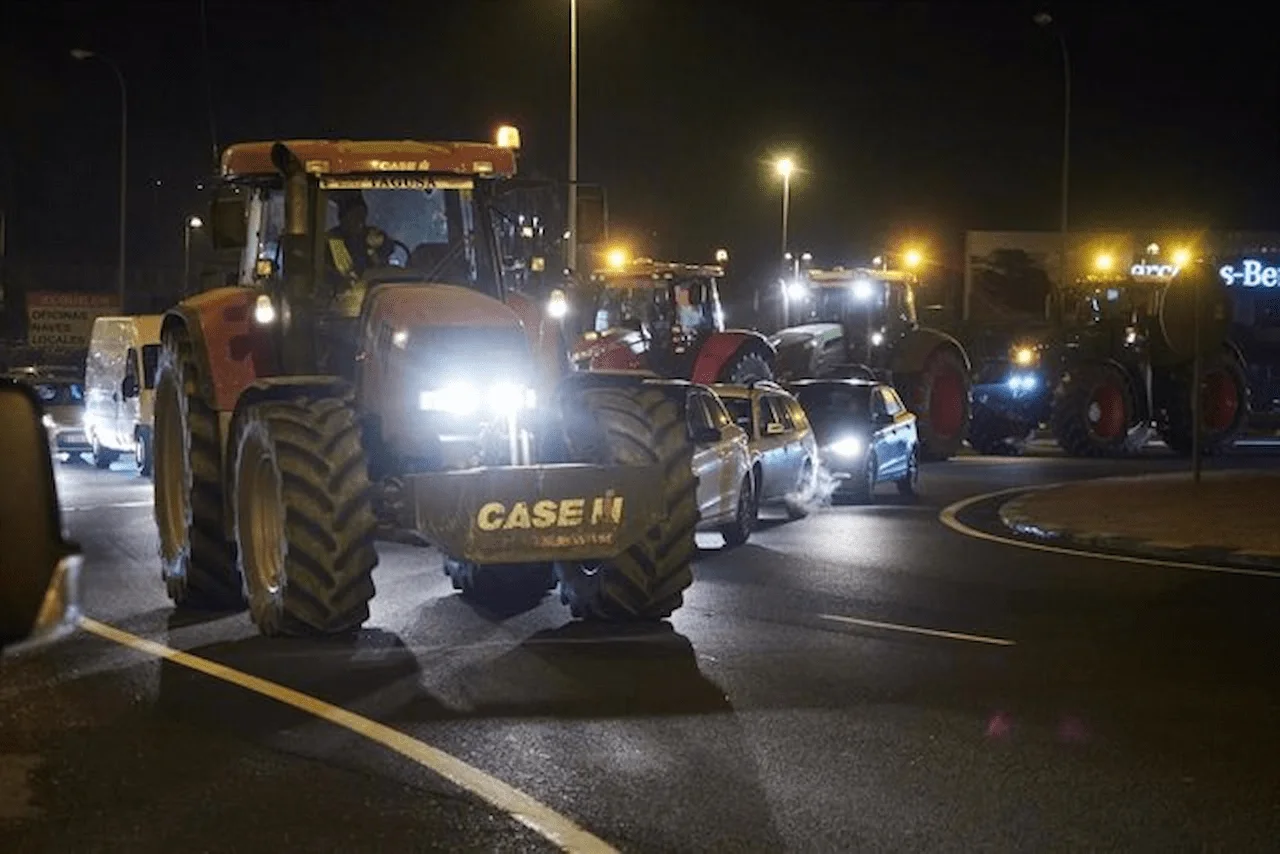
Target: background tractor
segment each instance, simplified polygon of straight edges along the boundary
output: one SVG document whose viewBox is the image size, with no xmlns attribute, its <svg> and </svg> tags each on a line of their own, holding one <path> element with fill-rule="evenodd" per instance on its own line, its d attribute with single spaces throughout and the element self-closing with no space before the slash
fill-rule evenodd
<svg viewBox="0 0 1280 854">
<path fill-rule="evenodd" d="M 590 326 L 581 334 L 570 356 L 578 370 L 650 370 L 661 376 L 688 379 L 702 384 L 727 383 L 740 384 L 772 378 L 773 349 L 763 334 L 750 330 L 726 330 L 718 289 L 724 270 L 719 266 L 656 262 L 650 259 L 638 259 L 595 273 L 579 298 L 581 316 Z"/>
<path fill-rule="evenodd" d="M 544 308 L 535 297 L 507 290 L 515 261 L 532 270 L 532 257 L 517 257 L 519 215 L 504 209 L 504 192 L 517 170 L 511 130 L 505 129 L 507 144 L 319 141 L 246 143 L 226 150 L 210 224 L 216 247 L 236 255 L 236 283 L 186 299 L 164 316 L 155 405 L 155 505 L 164 580 L 177 604 L 227 608 L 247 604 L 262 633 L 341 633 L 357 628 L 368 618 L 378 522 L 420 535 L 443 551 L 445 571 L 466 596 L 537 601 L 556 583 L 576 616 L 603 619 L 655 619 L 672 613 L 688 585 L 697 511 L 689 436 L 675 401 L 684 392 L 637 376 L 587 375 L 560 380 L 564 359 L 543 327 Z"/>
<path fill-rule="evenodd" d="M 1014 452 L 1039 425 L 1047 425 L 1061 448 L 1074 456 L 1111 456 L 1132 453 L 1145 445 L 1154 429 L 1176 454 L 1192 452 L 1192 373 L 1198 336 L 1202 359 L 1200 388 L 1202 452 L 1216 453 L 1231 445 L 1246 426 L 1248 389 L 1242 357 L 1227 337 L 1229 315 L 1226 292 L 1208 265 L 1192 262 L 1173 275 L 1148 276 L 1096 274 L 1083 278 L 1056 300 L 1054 324 L 1016 338 L 1006 358 L 993 360 L 981 368 L 974 392 L 974 413 L 969 442 L 981 453 Z"/>
<path fill-rule="evenodd" d="M 963 346 L 954 337 L 935 329 L 921 326 L 917 320 L 914 295 L 915 276 L 906 272 L 837 267 L 830 270 L 809 269 L 787 285 L 788 315 L 806 322 L 780 330 L 770 339 L 777 351 L 776 373 L 780 379 L 863 376 L 890 382 L 917 417 L 922 453 L 929 460 L 947 459 L 956 453 L 965 438 L 970 416 L 970 362 Z"/>
</svg>

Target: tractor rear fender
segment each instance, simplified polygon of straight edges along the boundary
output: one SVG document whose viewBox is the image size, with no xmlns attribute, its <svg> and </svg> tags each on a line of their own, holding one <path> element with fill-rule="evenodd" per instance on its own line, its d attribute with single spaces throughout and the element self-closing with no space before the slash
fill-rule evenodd
<svg viewBox="0 0 1280 854">
<path fill-rule="evenodd" d="M 219 412 L 224 452 L 222 456 L 224 515 L 228 539 L 234 538 L 234 482 L 236 449 L 232 444 L 242 421 L 253 406 L 266 401 L 289 400 L 301 397 L 309 400 L 350 395 L 352 391 L 350 383 L 338 377 L 318 375 L 295 375 L 269 378 L 255 381 L 242 389 L 231 413 Z"/>
<path fill-rule="evenodd" d="M 776 351 L 765 336 L 753 330 L 727 330 L 712 333 L 703 341 L 693 367 L 691 379 L 695 382 L 709 384 L 719 382 L 724 368 L 746 352 L 755 351 L 772 367 L 776 360 Z"/>
<path fill-rule="evenodd" d="M 186 299 L 166 313 L 162 322 L 162 339 L 183 328 L 190 341 L 196 365 L 197 394 L 212 408 L 221 413 L 233 412 L 243 390 L 261 377 L 270 376 L 278 370 L 275 349 L 270 327 L 257 324 L 253 318 L 253 305 L 260 291 L 244 287 L 227 287 L 214 289 Z"/>
<path fill-rule="evenodd" d="M 894 348 L 891 364 L 891 370 L 895 376 L 922 372 L 928 359 L 940 346 L 950 348 L 962 362 L 966 375 L 971 374 L 972 368 L 968 355 L 959 340 L 936 329 L 921 327 L 907 333 Z"/>
</svg>

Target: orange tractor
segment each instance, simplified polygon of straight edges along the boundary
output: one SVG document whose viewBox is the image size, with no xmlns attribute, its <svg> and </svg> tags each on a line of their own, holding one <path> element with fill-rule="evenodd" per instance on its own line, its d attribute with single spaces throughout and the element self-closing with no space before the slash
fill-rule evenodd
<svg viewBox="0 0 1280 854">
<path fill-rule="evenodd" d="M 649 370 L 661 376 L 688 379 L 702 384 L 723 383 L 740 384 L 773 378 L 774 351 L 766 337 L 752 330 L 726 330 L 717 285 L 725 274 L 721 266 L 656 262 L 642 257 L 593 274 L 582 301 L 586 320 L 591 324 L 572 349 L 571 360 L 579 371 L 622 370 Z"/>
<path fill-rule="evenodd" d="M 558 583 L 561 597 L 580 617 L 612 620 L 661 619 L 678 607 L 688 584 L 697 512 L 689 436 L 679 413 L 677 386 L 629 375 L 561 375 L 567 366 L 556 322 L 539 302 L 510 290 L 512 281 L 546 264 L 527 252 L 528 221 L 504 206 L 504 189 L 515 184 L 517 138 L 504 128 L 497 143 L 294 141 L 239 144 L 226 149 L 209 225 L 216 247 L 237 257 L 236 283 L 186 299 L 164 316 L 155 405 L 155 506 L 164 581 L 177 605 L 248 608 L 263 634 L 340 633 L 356 629 L 369 617 L 378 524 L 419 536 L 439 548 L 454 586 L 470 597 L 537 600 Z"/>
</svg>

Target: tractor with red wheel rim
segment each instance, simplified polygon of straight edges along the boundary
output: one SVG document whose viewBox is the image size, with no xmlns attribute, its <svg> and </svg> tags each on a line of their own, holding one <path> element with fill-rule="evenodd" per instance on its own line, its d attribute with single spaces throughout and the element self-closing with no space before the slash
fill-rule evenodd
<svg viewBox="0 0 1280 854">
<path fill-rule="evenodd" d="M 1096 274 L 1081 278 L 1059 301 L 1057 321 L 1050 330 L 1014 341 L 1006 362 L 985 365 L 974 389 L 974 415 L 969 442 L 981 453 L 1014 452 L 1039 425 L 1046 424 L 1059 446 L 1072 456 L 1101 457 L 1131 454 L 1145 446 L 1154 431 L 1174 453 L 1189 455 L 1193 449 L 1193 391 L 1197 341 L 1200 351 L 1199 411 L 1201 453 L 1216 454 L 1230 446 L 1245 428 L 1248 417 L 1248 388 L 1243 357 L 1228 337 L 1229 311 L 1225 289 L 1207 264 L 1196 262 L 1185 265 L 1174 275 Z"/>
<path fill-rule="evenodd" d="M 833 377 L 861 377 L 891 382 L 917 418 L 922 457 L 932 460 L 948 459 L 959 450 L 968 430 L 970 417 L 970 359 L 959 340 L 937 329 L 921 326 L 917 320 L 914 292 L 917 277 L 906 271 L 835 267 L 827 270 L 810 268 L 785 287 L 789 318 L 804 321 L 776 332 L 770 339 L 777 352 L 775 371 L 781 380 Z"/>
<path fill-rule="evenodd" d="M 664 377 L 686 379 L 705 384 L 740 384 L 773 379 L 774 350 L 765 336 L 753 330 L 726 329 L 718 286 L 725 273 L 721 265 L 670 263 L 643 258 L 617 261 L 610 268 L 593 273 L 585 293 L 579 295 L 583 318 L 589 325 L 572 348 L 570 359 L 579 371 L 646 370 Z"/>
</svg>

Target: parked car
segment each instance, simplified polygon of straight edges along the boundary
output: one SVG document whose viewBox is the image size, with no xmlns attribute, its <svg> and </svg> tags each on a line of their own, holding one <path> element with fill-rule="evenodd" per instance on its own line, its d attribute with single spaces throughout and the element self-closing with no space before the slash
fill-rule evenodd
<svg viewBox="0 0 1280 854">
<path fill-rule="evenodd" d="M 916 419 L 907 409 L 891 385 L 864 379 L 820 379 L 797 381 L 788 385 L 804 409 L 816 436 L 824 468 L 836 482 L 835 492 L 863 501 L 870 501 L 879 482 L 893 481 L 902 495 L 913 496 L 918 492 L 920 450 Z"/>
<path fill-rule="evenodd" d="M 759 382 L 748 385 L 714 385 L 714 389 L 738 425 L 747 434 L 753 467 L 759 473 L 756 479 L 757 502 L 759 506 L 780 506 L 793 520 L 807 515 L 816 496 L 818 479 L 818 450 L 813 431 L 800 403 L 785 389 L 773 382 Z"/>
<path fill-rule="evenodd" d="M 78 371 L 71 368 L 29 367 L 10 371 L 5 377 L 21 382 L 32 388 L 43 409 L 42 421 L 49 435 L 51 451 L 55 454 L 66 453 L 68 462 L 79 462 L 81 453 L 92 450 L 83 425 L 85 406 L 84 386 Z"/>
<path fill-rule="evenodd" d="M 758 511 L 755 484 L 747 435 L 734 421 L 724 404 L 711 388 L 698 384 L 683 384 L 687 389 L 683 404 L 690 435 L 695 445 L 693 468 L 698 479 L 697 496 L 700 513 L 699 531 L 719 531 L 730 548 L 746 542 L 755 526 Z"/>
<path fill-rule="evenodd" d="M 86 401 L 85 432 L 92 449 L 95 465 L 103 469 L 122 454 L 133 454 L 140 474 L 150 476 L 152 466 L 152 428 L 154 385 L 160 349 L 161 315 L 97 317 L 94 324 L 86 363 L 85 394 Z"/>
</svg>

